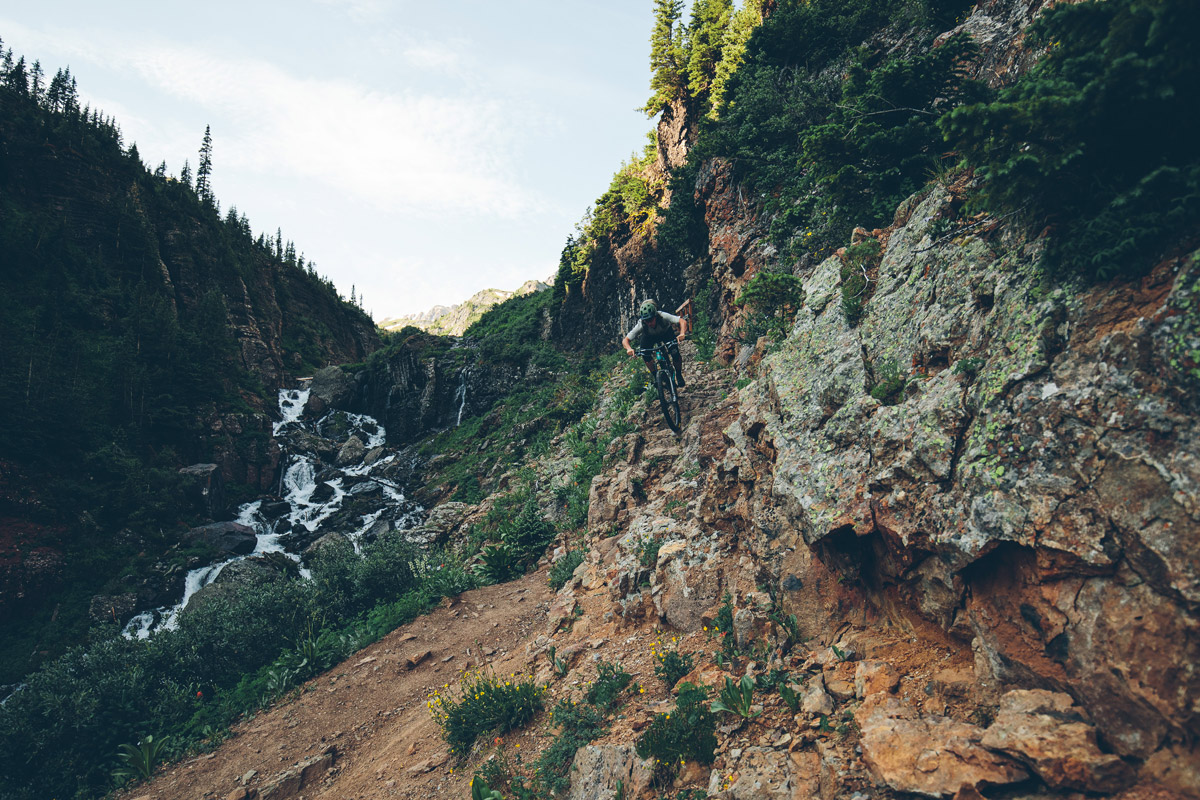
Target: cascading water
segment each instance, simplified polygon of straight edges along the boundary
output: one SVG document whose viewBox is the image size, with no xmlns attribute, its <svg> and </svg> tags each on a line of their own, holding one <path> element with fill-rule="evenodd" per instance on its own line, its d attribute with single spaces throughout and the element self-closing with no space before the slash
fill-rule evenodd
<svg viewBox="0 0 1200 800">
<path fill-rule="evenodd" d="M 464 368 L 460 374 L 460 383 L 455 393 L 454 400 L 459 405 L 456 422 L 456 428 L 460 426 L 466 403 L 468 390 L 469 372 L 469 368 Z"/>
<path fill-rule="evenodd" d="M 409 502 L 400 486 L 387 476 L 389 468 L 396 466 L 396 455 L 375 452 L 386 443 L 386 430 L 370 416 L 339 411 L 331 412 L 310 426 L 303 423 L 302 414 L 309 397 L 309 388 L 279 391 L 280 421 L 273 424 L 273 433 L 291 455 L 280 476 L 280 499 L 259 499 L 240 506 L 235 522 L 254 531 L 256 541 L 253 551 L 190 570 L 185 578 L 182 598 L 173 605 L 145 611 L 132 618 L 122 632 L 128 638 L 145 638 L 156 631 L 177 628 L 180 613 L 196 593 L 215 581 L 230 564 L 279 552 L 300 564 L 301 578 L 312 577 L 303 564 L 303 550 L 317 538 L 330 534 L 342 534 L 360 554 L 364 542 L 381 530 L 403 530 L 419 523 L 422 509 Z M 326 464 L 319 453 L 304 451 L 304 447 L 324 438 L 328 450 L 337 451 L 337 439 L 347 440 L 354 435 L 372 454 L 370 461 L 340 465 Z M 356 510 L 346 511 L 347 497 Z"/>
</svg>

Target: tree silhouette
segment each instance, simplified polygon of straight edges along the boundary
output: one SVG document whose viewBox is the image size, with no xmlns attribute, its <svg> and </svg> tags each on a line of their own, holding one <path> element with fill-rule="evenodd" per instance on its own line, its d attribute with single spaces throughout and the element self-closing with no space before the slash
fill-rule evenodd
<svg viewBox="0 0 1200 800">
<path fill-rule="evenodd" d="M 211 157 L 212 149 L 212 141 L 210 127 L 207 124 L 199 153 L 199 165 L 197 169 L 196 184 L 196 192 L 199 198 L 211 206 L 213 199 L 210 182 L 210 177 L 212 169 Z"/>
</svg>

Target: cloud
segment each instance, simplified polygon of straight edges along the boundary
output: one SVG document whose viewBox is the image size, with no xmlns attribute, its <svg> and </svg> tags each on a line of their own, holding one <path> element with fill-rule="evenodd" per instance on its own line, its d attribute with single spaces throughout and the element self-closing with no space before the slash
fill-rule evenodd
<svg viewBox="0 0 1200 800">
<path fill-rule="evenodd" d="M 264 60 L 213 53 L 211 49 L 168 43 L 130 42 L 96 32 L 57 31 L 37 37 L 54 41 L 54 50 L 117 70 L 130 69 L 161 93 L 203 109 L 212 121 L 215 148 L 221 164 L 269 176 L 315 182 L 337 199 L 351 198 L 397 213 L 426 216 L 463 213 L 511 219 L 545 209 L 545 202 L 519 181 L 513 163 L 516 137 L 524 123 L 516 108 L 496 97 L 473 92 L 456 96 L 402 89 L 382 91 L 345 79 L 300 77 Z M 407 59 L 444 69 L 456 61 L 455 48 L 428 43 L 408 49 Z"/>
</svg>

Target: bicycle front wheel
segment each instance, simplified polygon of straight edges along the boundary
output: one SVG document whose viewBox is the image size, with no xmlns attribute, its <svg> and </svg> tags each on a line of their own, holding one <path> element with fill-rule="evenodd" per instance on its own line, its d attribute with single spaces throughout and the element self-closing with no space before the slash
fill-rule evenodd
<svg viewBox="0 0 1200 800">
<path fill-rule="evenodd" d="M 676 390 L 669 372 L 665 370 L 659 370 L 656 376 L 657 389 L 661 408 L 668 426 L 674 433 L 679 433 L 681 429 L 681 414 Z"/>
</svg>

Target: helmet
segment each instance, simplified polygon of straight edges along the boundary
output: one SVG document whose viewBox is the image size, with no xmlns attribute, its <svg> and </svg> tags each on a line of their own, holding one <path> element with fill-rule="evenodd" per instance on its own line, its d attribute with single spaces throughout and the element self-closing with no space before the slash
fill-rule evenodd
<svg viewBox="0 0 1200 800">
<path fill-rule="evenodd" d="M 653 317 L 657 312 L 657 307 L 653 300 L 647 300 L 641 304 L 639 312 L 640 314 L 640 319 L 647 320 Z"/>
</svg>

